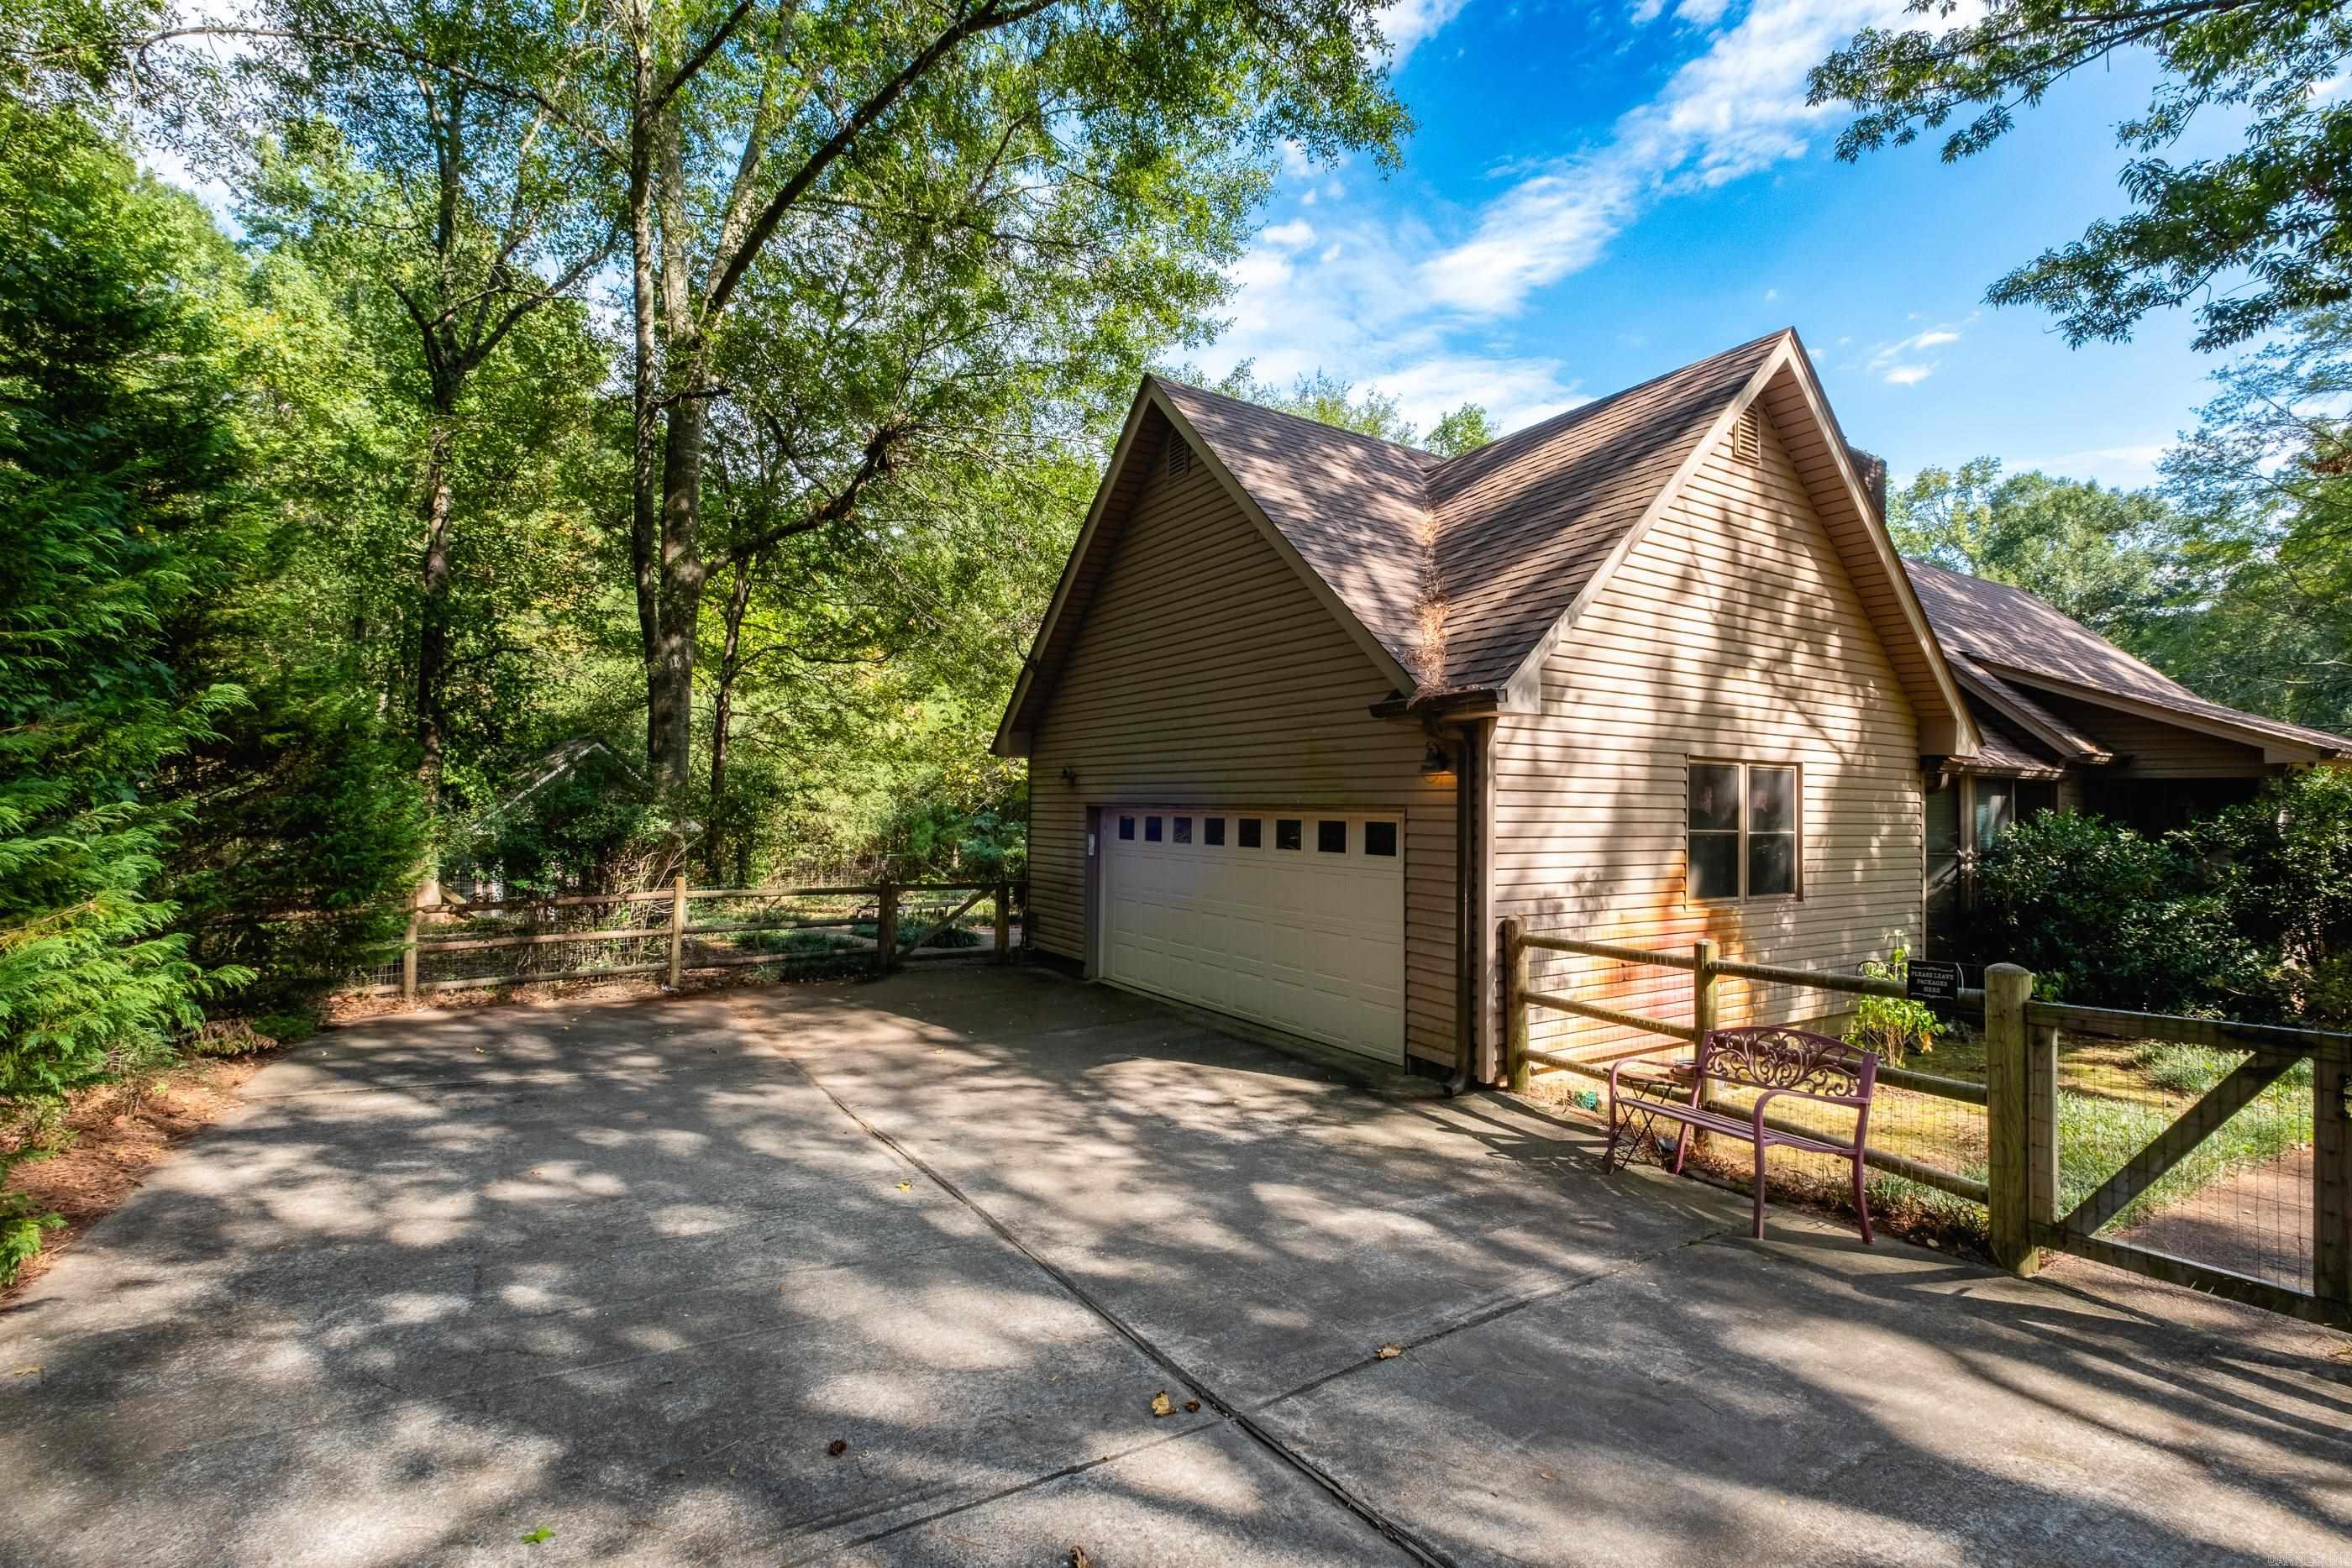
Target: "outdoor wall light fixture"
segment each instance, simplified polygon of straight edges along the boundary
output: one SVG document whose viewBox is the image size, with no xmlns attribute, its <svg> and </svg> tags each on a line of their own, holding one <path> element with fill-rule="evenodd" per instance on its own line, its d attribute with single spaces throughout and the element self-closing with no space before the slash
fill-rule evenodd
<svg viewBox="0 0 2352 1568">
<path fill-rule="evenodd" d="M 1450 777 L 1454 771 L 1452 761 L 1446 750 L 1433 740 L 1428 745 L 1420 770 L 1423 778 L 1433 779 Z"/>
<path fill-rule="evenodd" d="M 1061 771 L 1060 777 L 1066 785 L 1074 787 L 1077 784 L 1078 777 L 1076 770 L 1071 767 L 1065 767 Z"/>
</svg>

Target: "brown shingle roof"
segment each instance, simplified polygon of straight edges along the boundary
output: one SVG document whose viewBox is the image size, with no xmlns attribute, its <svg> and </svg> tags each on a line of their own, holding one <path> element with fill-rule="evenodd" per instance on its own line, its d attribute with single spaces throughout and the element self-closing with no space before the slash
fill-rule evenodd
<svg viewBox="0 0 2352 1568">
<path fill-rule="evenodd" d="M 1423 468 L 1437 460 L 1429 454 L 1156 377 L 1162 392 L 1283 536 L 1383 647 L 1426 683 L 1423 643 L 1428 516 Z"/>
<path fill-rule="evenodd" d="M 2179 715 L 2334 756 L 2352 754 L 2352 739 L 2242 712 L 2204 699 L 2025 591 L 1911 560 L 1906 565 L 1939 641 L 2014 686 L 2017 677 L 2040 677 L 2063 687 L 2105 692 Z"/>
<path fill-rule="evenodd" d="M 1438 577 L 1446 607 L 1444 683 L 1455 688 L 1499 685 L 1511 677 L 1656 498 L 1698 440 L 1786 335 L 1777 332 L 1559 415 L 1446 462 L 1429 474 L 1430 501 L 1438 517 Z"/>
<path fill-rule="evenodd" d="M 1492 686 L 1508 680 L 1651 505 L 1706 430 L 1787 335 L 1778 332 L 1588 404 L 1449 460 L 1162 379 L 1158 383 L 1273 524 L 1360 621 L 1429 689 Z M 1442 645 L 1425 639 L 1433 598 L 1444 607 Z"/>
</svg>

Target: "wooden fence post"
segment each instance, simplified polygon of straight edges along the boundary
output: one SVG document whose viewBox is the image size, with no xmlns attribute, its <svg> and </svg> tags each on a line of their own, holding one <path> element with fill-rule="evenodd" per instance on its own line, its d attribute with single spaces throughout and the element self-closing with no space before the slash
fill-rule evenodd
<svg viewBox="0 0 2352 1568">
<path fill-rule="evenodd" d="M 401 997 L 404 1004 L 413 1002 L 417 995 L 419 973 L 419 946 L 421 927 L 420 893 L 412 893 L 409 901 L 409 912 L 402 958 Z"/>
<path fill-rule="evenodd" d="M 1701 1040 L 1718 1027 L 1718 977 L 1714 967 L 1717 954 L 1717 945 L 1713 939 L 1698 938 L 1693 945 L 1693 1061 L 1696 1068 Z M 1700 1082 L 1701 1104 L 1713 1107 L 1719 1096 L 1715 1081 L 1703 1078 Z M 1701 1146 L 1698 1128 L 1685 1129 L 1685 1134 L 1692 1137 L 1694 1149 Z"/>
<path fill-rule="evenodd" d="M 2314 1182 L 2314 1293 L 2324 1301 L 2352 1309 L 2352 1104 L 2347 1104 L 2347 1088 L 2352 1086 L 2352 1073 L 2341 1061 L 2314 1060 L 2315 1106 Z"/>
<path fill-rule="evenodd" d="M 679 989 L 681 982 L 688 904 L 686 875 L 682 873 L 676 876 L 673 886 L 669 925 L 667 982 L 670 990 Z"/>
<path fill-rule="evenodd" d="M 2039 1270 L 2039 1251 L 2032 1236 L 2032 1129 L 2035 1117 L 2032 1051 L 2025 1010 L 2034 981 L 2032 973 L 2013 964 L 1996 964 L 1985 971 L 1990 1236 L 1995 1262 L 2012 1272 L 2024 1277 Z M 2055 1103 L 2044 1113 L 2054 1128 Z"/>
<path fill-rule="evenodd" d="M 2055 1025 L 2029 1025 L 2029 1054 L 2027 1082 L 2030 1103 L 2026 1163 L 2029 1236 L 2036 1235 L 2040 1228 L 2054 1226 L 2060 1218 L 2060 1134 L 2057 1112 L 2059 1079 L 2059 1030 Z M 2034 1264 L 2038 1268 L 2042 1256 L 2037 1246 Z"/>
<path fill-rule="evenodd" d="M 1504 1001 L 1507 1030 L 1505 1069 L 1507 1085 L 1513 1092 L 1527 1093 L 1531 1090 L 1532 1079 L 1529 1059 L 1529 1010 L 1527 998 L 1529 988 L 1529 957 L 1524 940 L 1524 925 L 1520 917 L 1506 916 L 1500 923 L 1500 943 L 1506 990 Z"/>
<path fill-rule="evenodd" d="M 996 962 L 1005 964 L 1011 961 L 1010 925 L 1010 886 L 1001 881 L 994 888 L 994 951 Z"/>
<path fill-rule="evenodd" d="M 898 889 L 887 881 L 878 884 L 877 928 L 877 973 L 887 976 L 894 967 L 898 936 Z"/>
</svg>

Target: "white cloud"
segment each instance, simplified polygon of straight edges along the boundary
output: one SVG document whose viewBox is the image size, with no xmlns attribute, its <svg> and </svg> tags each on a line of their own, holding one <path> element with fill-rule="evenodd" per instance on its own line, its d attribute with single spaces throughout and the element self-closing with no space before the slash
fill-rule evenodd
<svg viewBox="0 0 2352 1568">
<path fill-rule="evenodd" d="M 1636 26 L 1643 26 L 1656 18 L 1664 11 L 1664 0 L 1639 0 L 1629 14 L 1629 21 Z"/>
<path fill-rule="evenodd" d="M 1721 20 L 1728 7 L 1728 0 L 1680 0 L 1675 14 L 1677 20 L 1696 27 L 1704 28 L 1712 26 Z"/>
<path fill-rule="evenodd" d="M 2017 473 L 2040 470 L 2058 476 L 2093 478 L 2107 486 L 2129 489 L 2147 487 L 2159 482 L 2158 463 L 2169 447 L 2161 442 L 2096 448 L 2006 464 L 2007 472 Z"/>
<path fill-rule="evenodd" d="M 1425 432 L 1445 414 L 1469 402 L 1482 405 L 1501 429 L 1517 429 L 1592 400 L 1562 381 L 1560 361 L 1549 358 L 1491 359 L 1473 356 L 1444 355 L 1425 359 L 1371 378 L 1370 386 L 1397 400 L 1402 413 Z"/>
<path fill-rule="evenodd" d="M 1261 232 L 1261 239 L 1265 243 L 1285 250 L 1297 250 L 1312 243 L 1316 236 L 1316 232 L 1312 225 L 1301 219 L 1269 227 Z"/>
<path fill-rule="evenodd" d="M 1914 386 L 1925 381 L 1940 367 L 1940 360 L 1920 358 L 1929 350 L 1960 341 L 1962 336 L 1957 326 L 1967 322 L 1927 329 L 1901 340 L 1878 345 L 1870 352 L 1866 368 L 1871 373 L 1880 375 L 1886 384 L 1906 387 Z M 1915 311 L 1907 319 L 1915 320 L 1921 319 Z"/>
<path fill-rule="evenodd" d="M 1779 298 L 1777 287 L 1769 287 L 1764 291 L 1763 299 L 1768 303 L 1775 301 Z"/>
<path fill-rule="evenodd" d="M 1612 238 L 1651 204 L 1676 193 L 1713 188 L 1805 153 L 1815 128 L 1839 110 L 1805 104 L 1806 71 L 1859 26 L 1901 14 L 1888 0 L 1762 0 L 1674 74 L 1658 98 L 1620 117 L 1607 143 L 1536 169 L 1483 211 L 1472 236 L 1423 264 L 1423 280 L 1434 300 L 1473 318 L 1496 318 L 1513 314 L 1531 293 L 1593 263 Z"/>
<path fill-rule="evenodd" d="M 1379 19 L 1381 32 L 1394 48 L 1393 65 L 1401 67 L 1417 45 L 1437 33 L 1458 14 L 1467 0 L 1391 0 L 1382 10 Z"/>
</svg>

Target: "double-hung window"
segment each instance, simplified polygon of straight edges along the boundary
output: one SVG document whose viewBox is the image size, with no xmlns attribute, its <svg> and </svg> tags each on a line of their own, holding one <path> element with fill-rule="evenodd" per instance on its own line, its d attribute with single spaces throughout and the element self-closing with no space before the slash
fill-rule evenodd
<svg viewBox="0 0 2352 1568">
<path fill-rule="evenodd" d="M 1800 893 L 1801 800 L 1799 768 L 1792 765 L 1690 760 L 1688 767 L 1687 808 L 1687 896 L 1692 903 L 1793 898 Z"/>
</svg>

